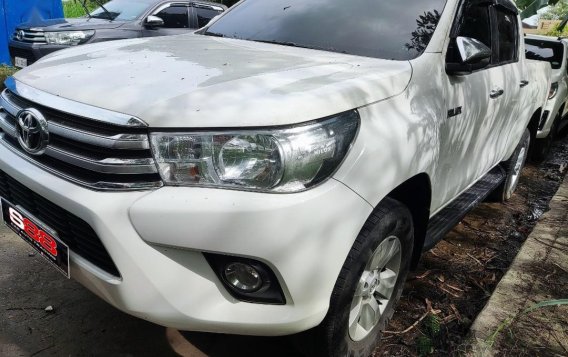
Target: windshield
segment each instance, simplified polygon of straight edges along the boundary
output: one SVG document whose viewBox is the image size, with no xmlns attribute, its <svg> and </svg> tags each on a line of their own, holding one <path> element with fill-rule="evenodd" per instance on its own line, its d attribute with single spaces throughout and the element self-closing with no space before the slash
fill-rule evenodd
<svg viewBox="0 0 568 357">
<path fill-rule="evenodd" d="M 562 65 L 563 58 L 564 46 L 559 42 L 544 41 L 531 39 L 525 39 L 525 50 L 527 58 L 533 60 L 546 61 L 551 63 L 552 69 L 560 69 Z"/>
<path fill-rule="evenodd" d="M 102 5 L 105 7 L 100 7 L 91 12 L 91 17 L 96 18 L 121 21 L 131 21 L 140 17 L 150 6 L 156 2 L 155 0 L 114 0 Z M 108 13 L 104 11 L 108 9 Z M 98 2 L 102 3 L 103 1 Z"/>
<path fill-rule="evenodd" d="M 447 0 L 351 0 L 345 1 L 331 0 L 247 0 L 232 9 L 201 34 L 248 40 L 275 43 L 385 59 L 406 60 L 416 58 L 425 50 L 437 25 Z"/>
</svg>

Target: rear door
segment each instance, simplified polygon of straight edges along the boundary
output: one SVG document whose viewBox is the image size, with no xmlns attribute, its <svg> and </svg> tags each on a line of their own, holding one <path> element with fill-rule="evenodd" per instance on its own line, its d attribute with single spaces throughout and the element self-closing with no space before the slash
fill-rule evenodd
<svg viewBox="0 0 568 357">
<path fill-rule="evenodd" d="M 520 102 L 521 92 L 527 85 L 523 76 L 523 67 L 520 61 L 520 56 L 525 54 L 520 52 L 521 27 L 519 23 L 516 9 L 497 5 L 492 7 L 493 31 L 496 35 L 494 69 L 495 76 L 492 91 L 503 91 L 502 95 L 492 98 L 495 114 L 493 121 L 493 130 L 487 134 L 486 142 L 481 152 L 481 156 L 488 159 L 482 171 L 487 171 L 500 162 L 508 149 L 508 140 L 511 129 L 516 126 L 516 122 L 520 122 L 519 117 L 524 104 Z"/>
<path fill-rule="evenodd" d="M 192 26 L 198 28 L 202 28 L 206 26 L 213 18 L 223 13 L 224 12 L 224 8 L 220 6 L 198 3 L 192 3 L 190 9 L 190 13 L 192 20 Z"/>
</svg>

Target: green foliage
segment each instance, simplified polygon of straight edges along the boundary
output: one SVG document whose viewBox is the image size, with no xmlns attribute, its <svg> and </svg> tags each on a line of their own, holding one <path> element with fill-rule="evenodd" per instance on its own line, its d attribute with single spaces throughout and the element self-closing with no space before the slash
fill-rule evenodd
<svg viewBox="0 0 568 357">
<path fill-rule="evenodd" d="M 85 11 L 82 5 L 82 0 L 71 0 L 69 1 L 63 2 L 63 6 L 64 14 L 65 18 L 74 18 L 81 17 L 86 15 Z M 86 4 L 90 11 L 94 10 L 99 6 L 96 1 L 92 0 L 86 0 Z M 100 1 L 101 5 L 109 1 L 106 0 L 102 0 L 104 1 Z"/>
<path fill-rule="evenodd" d="M 439 318 L 435 315 L 429 315 L 425 323 L 426 330 L 429 335 L 434 338 L 438 336 L 441 330 L 441 326 Z"/>
<path fill-rule="evenodd" d="M 3 88 L 4 86 L 3 84 L 6 79 L 10 76 L 17 72 L 17 68 L 9 66 L 4 65 L 0 65 L 0 88 Z"/>
<path fill-rule="evenodd" d="M 426 356 L 434 353 L 435 347 L 435 342 L 440 334 L 441 330 L 441 323 L 439 317 L 433 314 L 429 314 L 424 321 L 422 327 L 425 334 L 419 337 L 417 341 L 417 352 L 419 356 Z"/>
<path fill-rule="evenodd" d="M 513 316 L 502 321 L 495 331 L 489 336 L 485 342 L 486 347 L 488 350 L 492 348 L 497 338 L 503 330 L 508 329 L 512 325 L 515 320 L 521 316 L 528 314 L 536 310 L 548 307 L 563 306 L 568 306 L 568 299 L 560 299 L 554 300 L 543 301 L 539 303 L 533 305 L 514 316 Z"/>
<path fill-rule="evenodd" d="M 555 37 L 568 37 L 568 26 L 566 26 L 562 32 L 561 30 L 560 32 L 558 24 L 550 30 L 543 35 Z"/>
<path fill-rule="evenodd" d="M 541 15 L 541 19 L 548 20 L 563 20 L 568 14 L 568 1 L 566 0 L 562 0 L 557 3 L 554 7 L 547 12 Z"/>
<path fill-rule="evenodd" d="M 432 354 L 434 351 L 434 346 L 433 342 L 431 338 L 427 336 L 420 336 L 417 341 L 417 352 L 419 356 L 426 356 Z"/>
</svg>

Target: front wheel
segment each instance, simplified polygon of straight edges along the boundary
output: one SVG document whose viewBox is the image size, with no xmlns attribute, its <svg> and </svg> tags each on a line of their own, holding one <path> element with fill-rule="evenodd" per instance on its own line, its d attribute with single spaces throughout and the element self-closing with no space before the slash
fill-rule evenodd
<svg viewBox="0 0 568 357">
<path fill-rule="evenodd" d="M 312 344 L 309 355 L 341 357 L 366 357 L 371 355 L 380 340 L 381 334 L 394 313 L 394 309 L 400 297 L 409 268 L 413 249 L 413 227 L 411 214 L 405 206 L 394 200 L 387 198 L 377 208 L 365 225 L 356 240 L 343 266 L 333 291 L 327 316 L 321 325 L 305 333 L 311 336 L 308 341 Z"/>
</svg>

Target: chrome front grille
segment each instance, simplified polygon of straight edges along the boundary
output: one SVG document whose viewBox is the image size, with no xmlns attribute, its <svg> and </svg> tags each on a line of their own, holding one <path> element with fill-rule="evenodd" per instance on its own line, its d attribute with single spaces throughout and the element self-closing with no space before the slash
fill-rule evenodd
<svg viewBox="0 0 568 357">
<path fill-rule="evenodd" d="M 28 87 L 8 79 L 7 84 L 8 88 L 0 96 L 0 142 L 21 156 L 51 172 L 81 185 L 98 190 L 135 190 L 156 188 L 163 185 L 151 152 L 147 127 L 138 119 L 73 102 Z M 33 155 L 24 150 L 17 137 L 21 135 L 16 128 L 20 111 L 31 108 L 39 111 L 47 121 L 48 143 L 41 155 Z"/>
<path fill-rule="evenodd" d="M 30 30 L 16 30 L 16 31 L 13 36 L 13 39 L 22 42 L 42 44 L 46 44 L 47 43 L 45 35 L 46 34 L 42 31 Z"/>
</svg>

